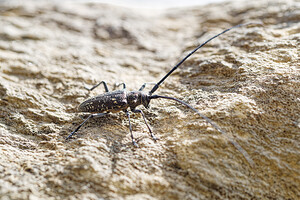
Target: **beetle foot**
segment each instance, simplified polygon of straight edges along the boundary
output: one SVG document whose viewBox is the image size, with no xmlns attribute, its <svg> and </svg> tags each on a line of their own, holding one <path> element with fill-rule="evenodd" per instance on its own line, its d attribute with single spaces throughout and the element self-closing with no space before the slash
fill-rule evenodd
<svg viewBox="0 0 300 200">
<path fill-rule="evenodd" d="M 151 136 L 154 141 L 156 142 L 156 141 L 160 139 L 153 135 Z"/>
<path fill-rule="evenodd" d="M 139 148 L 139 145 L 133 140 L 132 142 L 135 147 L 138 148 Z"/>
<path fill-rule="evenodd" d="M 68 140 L 72 137 L 75 132 L 74 130 L 72 133 L 65 138 L 66 142 Z"/>
</svg>

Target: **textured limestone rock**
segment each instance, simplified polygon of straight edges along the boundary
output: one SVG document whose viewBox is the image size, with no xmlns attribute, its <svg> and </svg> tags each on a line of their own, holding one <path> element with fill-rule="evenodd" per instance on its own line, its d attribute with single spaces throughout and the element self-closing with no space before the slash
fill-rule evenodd
<svg viewBox="0 0 300 200">
<path fill-rule="evenodd" d="M 28 2 L 24 5 L 13 1 L 4 1 L 0 5 L 0 199 L 295 199 L 300 198 L 300 138 L 300 85 L 299 56 L 300 30 L 300 1 L 264 1 L 230 2 L 199 7 L 150 12 L 93 3 L 85 4 Z M 90 93 L 83 89 L 104 79 L 111 89 L 116 82 L 126 82 L 128 90 L 138 89 L 144 82 L 156 82 L 184 55 L 201 42 L 233 25 L 250 21 L 261 22 L 265 26 L 255 25 L 233 30 L 208 44 L 183 64 L 159 89 L 157 93 L 176 97 L 189 103 L 226 130 L 228 137 L 224 136 L 188 109 L 173 102 L 162 100 L 152 101 L 150 110 L 144 110 L 149 123 L 160 140 L 156 142 L 152 141 L 140 115 L 132 114 L 133 131 L 141 148 L 132 146 L 129 134 L 128 121 L 124 113 L 111 114 L 107 117 L 90 120 L 71 141 L 65 142 L 65 138 L 86 116 L 76 112 L 78 104 L 86 98 L 104 92 L 101 87 Z M 255 164 L 251 167 L 242 154 L 227 140 L 230 135 L 248 152 Z"/>
</svg>

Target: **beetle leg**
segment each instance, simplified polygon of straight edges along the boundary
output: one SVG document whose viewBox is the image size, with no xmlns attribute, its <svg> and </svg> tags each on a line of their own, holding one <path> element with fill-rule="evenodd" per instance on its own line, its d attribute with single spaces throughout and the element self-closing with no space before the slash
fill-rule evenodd
<svg viewBox="0 0 300 200">
<path fill-rule="evenodd" d="M 142 91 L 146 86 L 147 85 L 155 85 L 157 83 L 151 82 L 146 82 L 148 83 L 144 83 L 139 90 L 140 91 Z"/>
<path fill-rule="evenodd" d="M 132 112 L 137 113 L 141 113 L 141 114 L 148 129 L 152 138 L 154 141 L 158 140 L 158 139 L 153 133 L 151 129 L 146 120 L 144 113 L 143 114 L 142 110 L 137 109 L 133 109 Z"/>
<path fill-rule="evenodd" d="M 101 84 L 105 85 L 104 86 L 105 92 L 109 92 L 109 90 L 105 81 L 101 81 L 101 82 L 95 85 L 91 88 L 87 88 L 87 87 L 84 88 L 90 91 L 91 91 L 97 87 Z"/>
<path fill-rule="evenodd" d="M 77 128 L 65 139 L 67 140 L 72 137 L 72 135 L 76 133 L 90 118 L 104 116 L 108 114 L 106 113 L 95 113 L 97 114 L 93 114 L 89 115 Z"/>
<path fill-rule="evenodd" d="M 129 127 L 131 135 L 133 145 L 136 147 L 139 147 L 135 140 L 133 136 L 131 124 L 130 120 L 130 116 L 129 111 L 126 110 L 125 112 L 128 118 L 129 122 Z"/>
<path fill-rule="evenodd" d="M 123 90 L 127 89 L 126 88 L 126 84 L 123 82 L 121 83 L 115 83 L 114 88 L 116 88 L 120 86 L 121 85 L 123 85 Z"/>
</svg>

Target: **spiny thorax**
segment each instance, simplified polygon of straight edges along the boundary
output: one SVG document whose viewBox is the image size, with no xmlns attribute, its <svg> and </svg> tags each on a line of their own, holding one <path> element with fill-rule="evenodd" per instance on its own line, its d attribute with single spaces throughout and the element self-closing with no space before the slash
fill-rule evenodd
<svg viewBox="0 0 300 200">
<path fill-rule="evenodd" d="M 127 93 L 127 102 L 129 106 L 131 109 L 135 109 L 136 106 L 142 105 L 146 108 L 148 108 L 149 107 L 150 99 L 148 94 L 141 91 L 132 91 Z"/>
</svg>

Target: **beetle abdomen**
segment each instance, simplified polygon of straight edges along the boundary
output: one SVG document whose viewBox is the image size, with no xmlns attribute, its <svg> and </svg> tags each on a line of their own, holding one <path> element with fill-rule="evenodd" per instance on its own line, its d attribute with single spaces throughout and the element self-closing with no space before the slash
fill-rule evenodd
<svg viewBox="0 0 300 200">
<path fill-rule="evenodd" d="M 88 99 L 79 105 L 79 111 L 84 112 L 96 112 L 100 113 L 105 112 L 120 112 L 118 111 L 124 110 L 128 108 L 126 91 L 122 90 L 118 91 L 117 91 L 105 93 L 92 98 Z"/>
</svg>

